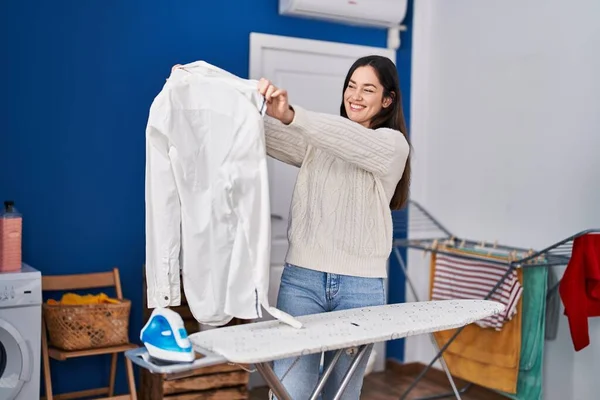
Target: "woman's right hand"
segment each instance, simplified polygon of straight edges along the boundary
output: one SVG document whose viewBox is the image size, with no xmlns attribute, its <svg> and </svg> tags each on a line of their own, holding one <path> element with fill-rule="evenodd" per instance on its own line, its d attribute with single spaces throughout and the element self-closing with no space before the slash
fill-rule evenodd
<svg viewBox="0 0 600 400">
<path fill-rule="evenodd" d="M 286 125 L 291 123 L 294 118 L 294 111 L 290 106 L 288 100 L 288 95 L 286 90 L 278 88 L 265 78 L 261 78 L 258 83 L 258 91 L 265 99 L 267 109 L 266 110 L 266 114 L 279 120 Z"/>
</svg>

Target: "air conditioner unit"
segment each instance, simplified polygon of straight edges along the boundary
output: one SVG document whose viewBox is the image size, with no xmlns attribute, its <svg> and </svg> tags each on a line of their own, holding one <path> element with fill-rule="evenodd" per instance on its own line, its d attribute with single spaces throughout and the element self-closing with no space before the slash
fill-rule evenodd
<svg viewBox="0 0 600 400">
<path fill-rule="evenodd" d="M 407 0 L 279 0 L 279 15 L 304 17 L 348 24 L 353 25 L 386 28 L 400 28 L 407 11 Z"/>
</svg>

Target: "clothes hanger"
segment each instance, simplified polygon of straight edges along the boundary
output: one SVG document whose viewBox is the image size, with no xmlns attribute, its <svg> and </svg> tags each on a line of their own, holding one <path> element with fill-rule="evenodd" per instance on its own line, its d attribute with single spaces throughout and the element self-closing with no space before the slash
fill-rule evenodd
<svg viewBox="0 0 600 400">
<path fill-rule="evenodd" d="M 261 116 L 264 116 L 266 111 L 265 110 L 266 101 L 266 97 L 263 96 L 263 101 L 261 106 L 259 112 Z"/>
</svg>

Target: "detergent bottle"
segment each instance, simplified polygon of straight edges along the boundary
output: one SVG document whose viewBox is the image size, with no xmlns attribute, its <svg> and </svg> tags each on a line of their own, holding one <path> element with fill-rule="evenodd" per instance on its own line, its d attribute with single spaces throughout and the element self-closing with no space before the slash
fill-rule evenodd
<svg viewBox="0 0 600 400">
<path fill-rule="evenodd" d="M 4 207 L 0 212 L 0 272 L 14 271 L 22 269 L 22 216 L 14 206 L 14 201 L 4 201 Z"/>
</svg>

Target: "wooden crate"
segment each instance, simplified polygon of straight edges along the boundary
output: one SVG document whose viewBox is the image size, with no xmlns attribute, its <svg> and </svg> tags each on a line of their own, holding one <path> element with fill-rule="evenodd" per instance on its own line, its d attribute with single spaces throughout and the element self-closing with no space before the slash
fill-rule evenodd
<svg viewBox="0 0 600 400">
<path fill-rule="evenodd" d="M 152 374 L 147 371 L 142 371 L 140 382 L 140 399 L 190 400 L 247 400 L 249 396 L 247 386 L 249 377 L 249 373 L 235 365 L 224 364 L 200 369 L 193 371 L 186 377 L 170 377 L 164 374 Z"/>
<path fill-rule="evenodd" d="M 140 400 L 245 400 L 249 398 L 248 386 L 249 376 L 248 367 L 228 364 L 223 364 L 214 366 L 202 368 L 183 374 L 174 375 L 162 374 L 153 374 L 142 368 L 140 375 L 140 387 L 138 396 Z M 170 308 L 180 314 L 189 335 L 200 330 L 200 325 L 194 318 L 188 306 L 182 289 L 180 306 Z M 143 324 L 147 321 L 153 310 L 147 308 L 146 297 L 146 285 L 144 276 L 143 283 Z M 236 325 L 246 322 L 242 320 L 234 319 L 227 325 Z"/>
</svg>

